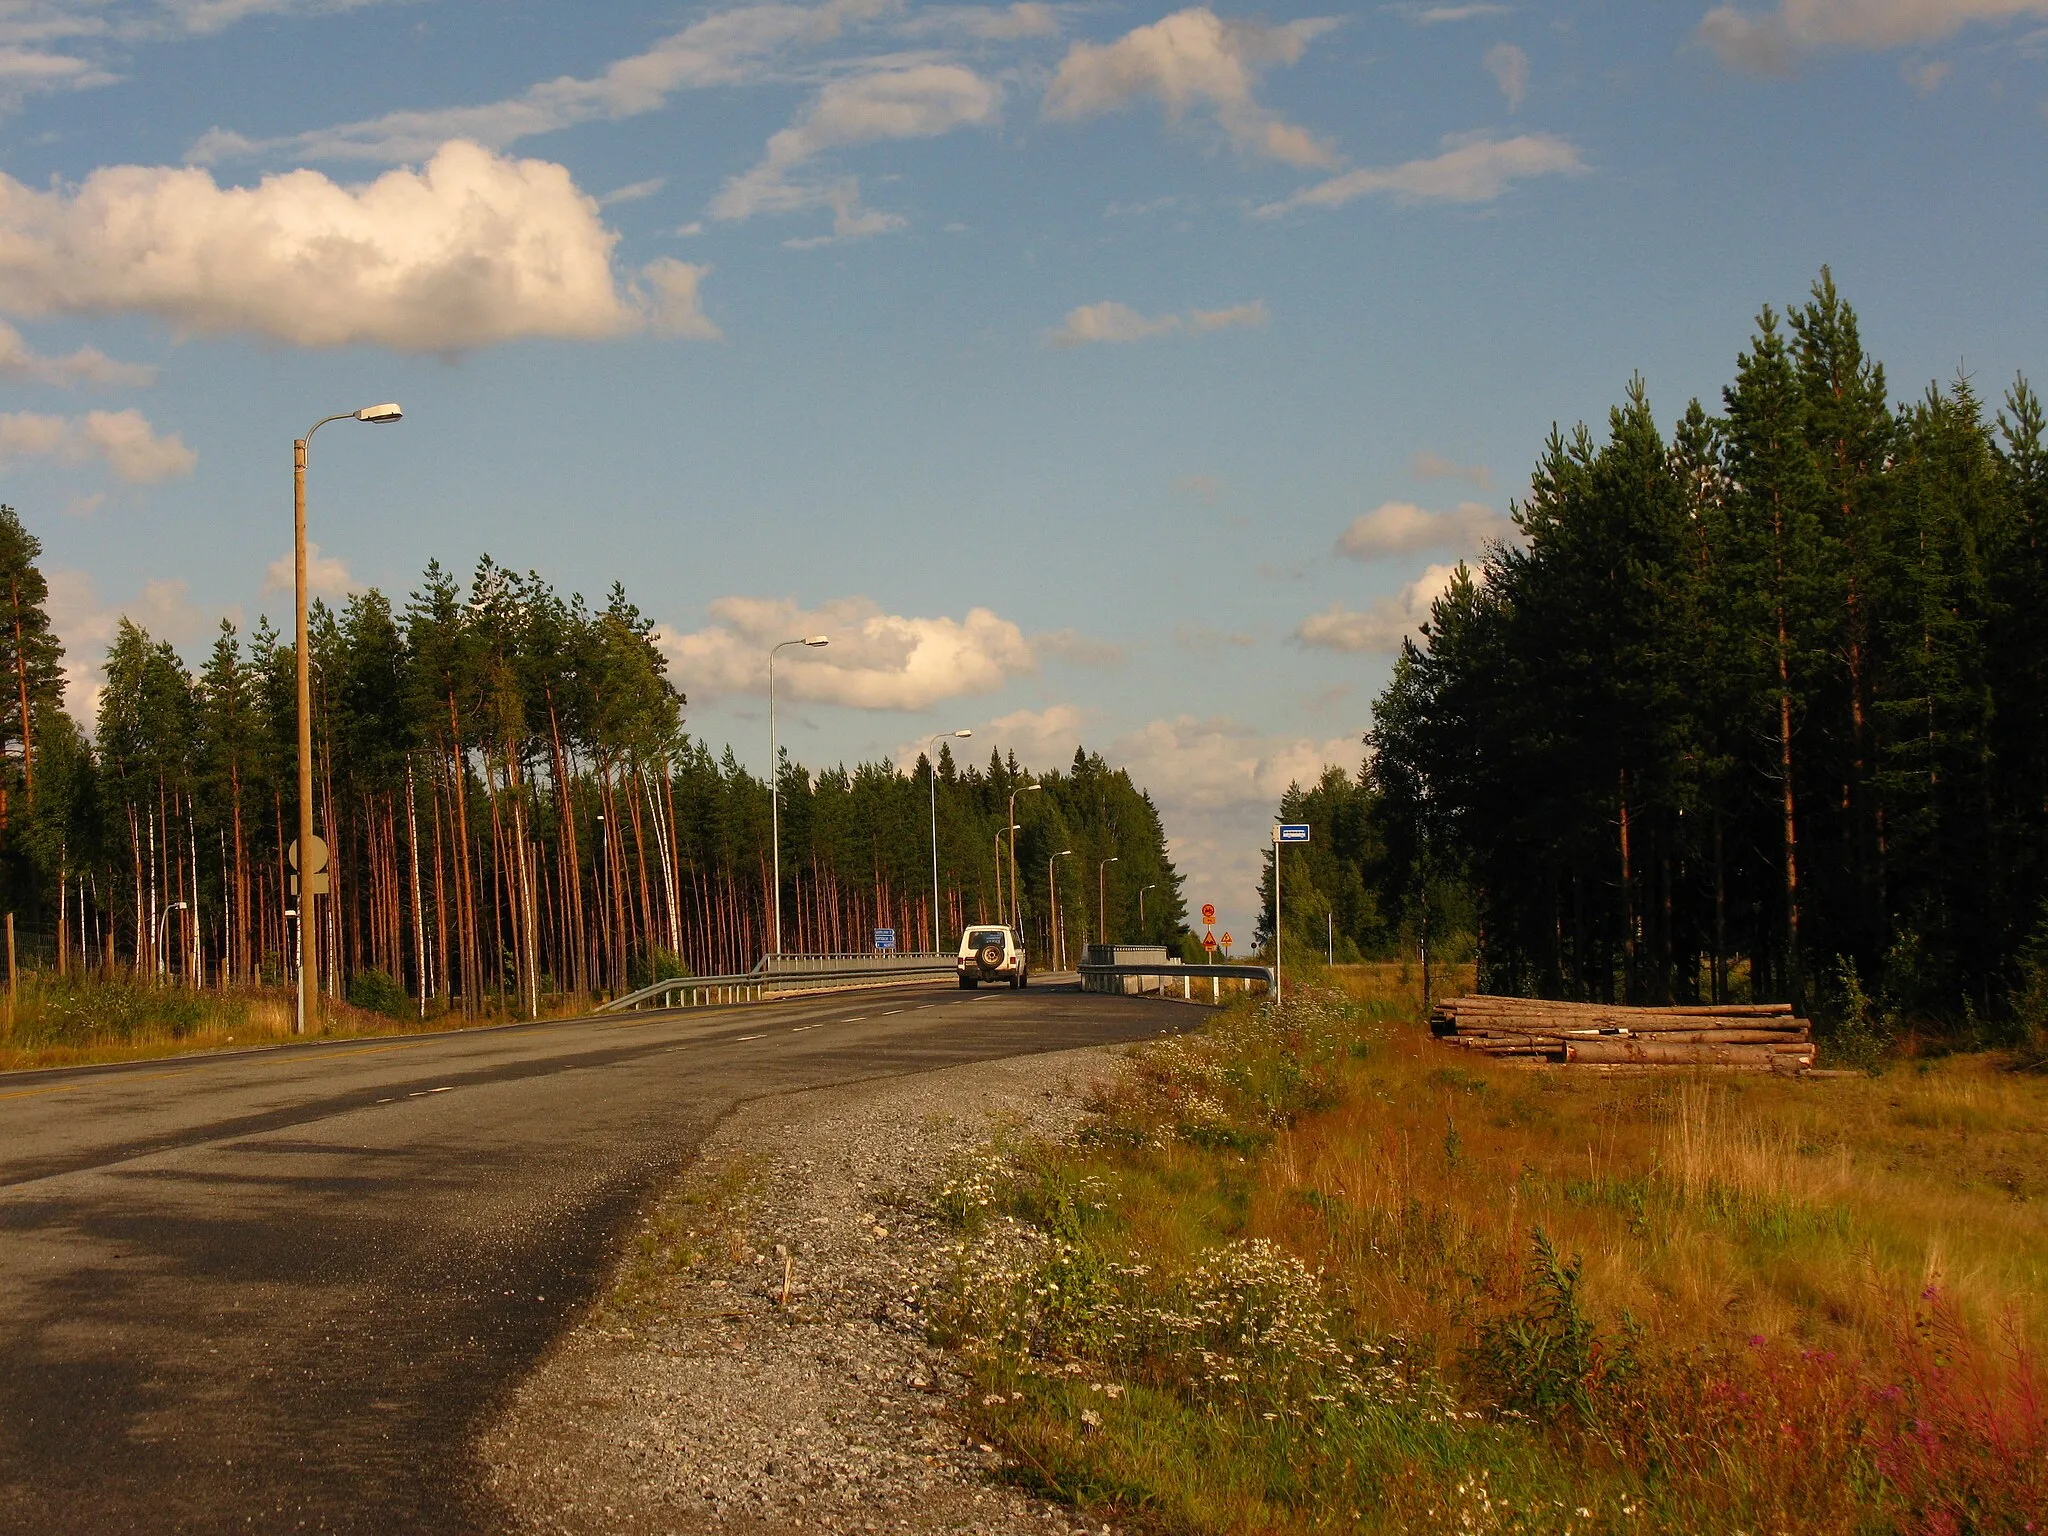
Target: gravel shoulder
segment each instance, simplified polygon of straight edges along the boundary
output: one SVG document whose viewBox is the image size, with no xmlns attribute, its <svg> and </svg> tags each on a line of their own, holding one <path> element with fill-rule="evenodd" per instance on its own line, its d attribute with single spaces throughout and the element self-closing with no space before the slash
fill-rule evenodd
<svg viewBox="0 0 2048 1536">
<path fill-rule="evenodd" d="M 806 1530 L 854 1533 L 988 1533 L 992 1536 L 1107 1531 L 1070 1508 L 1029 1498 L 1000 1482 L 1003 1460 L 964 1429 L 965 1380 L 927 1340 L 917 1293 L 949 1268 L 952 1236 L 924 1214 L 926 1194 L 991 1139 L 1066 1134 L 1080 1119 L 1089 1087 L 1109 1075 L 1122 1049 L 1091 1047 L 747 1102 L 712 1133 L 688 1175 L 641 1219 L 598 1302 L 515 1393 L 480 1441 L 485 1481 L 512 1529 L 529 1536 Z"/>
</svg>

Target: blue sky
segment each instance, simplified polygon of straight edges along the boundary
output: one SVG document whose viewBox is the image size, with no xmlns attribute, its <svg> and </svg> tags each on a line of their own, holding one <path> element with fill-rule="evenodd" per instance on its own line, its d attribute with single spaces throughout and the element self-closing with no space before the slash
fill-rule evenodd
<svg viewBox="0 0 2048 1536">
<path fill-rule="evenodd" d="M 1898 0 L 1314 6 L 788 4 L 574 6 L 517 0 L 0 0 L 0 492 L 43 538 L 81 710 L 119 613 L 199 654 L 218 619 L 288 611 L 289 441 L 318 415 L 394 398 L 402 427 L 329 426 L 315 442 L 310 501 L 324 589 L 408 589 L 430 556 L 465 570 L 481 550 L 596 597 L 615 579 L 659 622 L 697 732 L 765 764 L 765 644 L 822 629 L 835 643 L 785 669 L 784 740 L 808 762 L 908 754 L 939 729 L 1052 764 L 1085 740 L 1154 789 L 1197 901 L 1247 932 L 1256 859 L 1278 791 L 1329 760 L 1355 767 L 1373 693 L 1445 569 L 1495 535 L 1552 421 L 1598 420 L 1638 369 L 1665 419 L 1723 384 L 1759 304 L 1793 302 L 1830 262 L 1902 398 L 1963 368 L 1991 395 L 2048 357 L 2042 257 L 2048 226 L 2048 0 Z"/>
</svg>

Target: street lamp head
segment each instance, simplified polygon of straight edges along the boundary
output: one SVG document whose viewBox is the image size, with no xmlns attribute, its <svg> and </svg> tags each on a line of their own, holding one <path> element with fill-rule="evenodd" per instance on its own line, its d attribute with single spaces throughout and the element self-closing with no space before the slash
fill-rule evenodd
<svg viewBox="0 0 2048 1536">
<path fill-rule="evenodd" d="M 830 644 L 829 637 L 822 635 L 804 637 L 802 642 L 805 646 L 815 648 L 826 646 Z"/>
<path fill-rule="evenodd" d="M 956 739 L 967 739 L 972 737 L 974 733 L 971 729 L 961 729 L 951 733 Z"/>
<path fill-rule="evenodd" d="M 1111 856 L 1102 861 L 1105 864 L 1111 862 L 1120 862 L 1120 856 Z"/>
<path fill-rule="evenodd" d="M 1043 784 L 1033 783 L 1020 788 L 1016 793 L 1022 793 L 1039 791 L 1044 788 Z"/>
<path fill-rule="evenodd" d="M 1056 858 L 1058 857 L 1071 856 L 1073 850 L 1070 849 L 1066 850 L 1061 850 L 1052 856 Z"/>
<path fill-rule="evenodd" d="M 391 424 L 400 421 L 403 415 L 400 405 L 394 401 L 381 404 L 368 406 L 358 410 L 354 415 L 358 421 L 374 424 Z"/>
</svg>

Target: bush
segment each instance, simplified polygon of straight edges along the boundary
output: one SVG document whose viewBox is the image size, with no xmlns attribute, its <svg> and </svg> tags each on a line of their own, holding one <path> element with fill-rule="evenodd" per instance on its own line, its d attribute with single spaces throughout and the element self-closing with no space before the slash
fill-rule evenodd
<svg viewBox="0 0 2048 1536">
<path fill-rule="evenodd" d="M 409 1018 L 415 1011 L 412 1001 L 401 984 L 386 972 L 374 968 L 356 972 L 351 978 L 347 990 L 347 1000 L 352 1006 L 395 1019 Z"/>
<path fill-rule="evenodd" d="M 1891 1013 L 1865 993 L 1854 960 L 1838 956 L 1837 969 L 1824 990 L 1820 1005 L 1821 1043 L 1831 1064 L 1879 1075 L 1883 1071 L 1896 1031 Z"/>
<path fill-rule="evenodd" d="M 679 955 L 661 946 L 654 946 L 634 959 L 629 969 L 629 983 L 633 991 L 661 981 L 688 978 L 692 973 L 686 961 Z"/>
<path fill-rule="evenodd" d="M 1536 1228 L 1531 1239 L 1533 1265 L 1526 1284 L 1526 1301 L 1519 1310 L 1483 1323 L 1468 1359 L 1476 1374 L 1502 1405 L 1547 1423 L 1568 1417 L 1587 1427 L 1599 1427 L 1605 1402 L 1635 1374 L 1634 1330 L 1624 1317 L 1624 1338 L 1618 1342 L 1607 1340 L 1579 1302 L 1582 1259 L 1562 1260 L 1544 1230 Z"/>
</svg>

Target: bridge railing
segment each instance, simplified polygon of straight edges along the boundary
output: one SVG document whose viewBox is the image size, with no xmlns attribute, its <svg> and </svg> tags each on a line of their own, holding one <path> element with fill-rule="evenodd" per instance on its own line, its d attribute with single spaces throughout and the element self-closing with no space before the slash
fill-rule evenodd
<svg viewBox="0 0 2048 1536">
<path fill-rule="evenodd" d="M 627 1011 L 650 1006 L 665 1008 L 708 1006 L 753 1002 L 802 993 L 921 984 L 956 975 L 954 955 L 913 952 L 860 952 L 843 954 L 767 955 L 748 973 L 665 979 L 597 1006 L 596 1013 Z"/>
<path fill-rule="evenodd" d="M 1090 992 L 1169 996 L 1177 983 L 1182 1000 L 1196 1001 L 1194 982 L 1199 979 L 1209 980 L 1209 1002 L 1220 1003 L 1227 992 L 1245 992 L 1262 985 L 1270 996 L 1274 982 L 1272 968 L 1246 964 L 1215 964 L 1187 965 L 1172 961 L 1164 963 L 1083 964 L 1080 969 L 1082 989 Z"/>
</svg>

